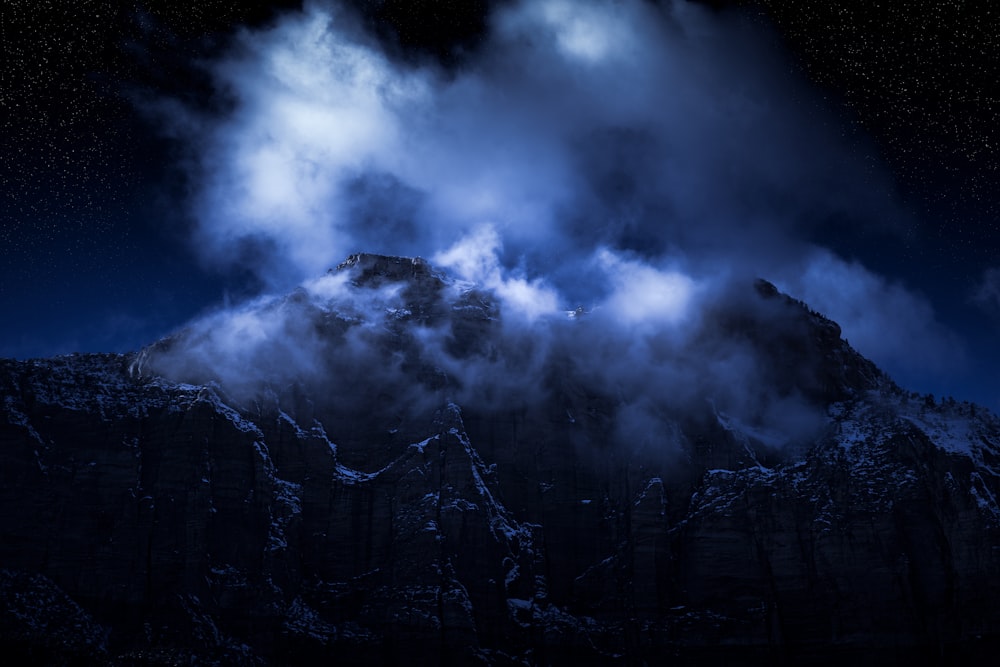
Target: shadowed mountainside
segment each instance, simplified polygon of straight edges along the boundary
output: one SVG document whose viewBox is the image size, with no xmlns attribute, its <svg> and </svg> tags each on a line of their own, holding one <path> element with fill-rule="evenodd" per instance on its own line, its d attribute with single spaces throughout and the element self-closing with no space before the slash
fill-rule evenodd
<svg viewBox="0 0 1000 667">
<path fill-rule="evenodd" d="M 307 664 L 334 659 L 343 664 L 627 664 L 740 660 L 742 664 L 871 662 L 931 655 L 947 660 L 984 658 L 1000 639 L 1000 420 L 976 406 L 915 396 L 900 389 L 843 341 L 838 326 L 761 281 L 706 314 L 684 352 L 711 355 L 722 337 L 754 351 L 757 369 L 741 392 L 779 398 L 732 411 L 698 389 L 650 398 L 630 421 L 635 395 L 594 372 L 571 345 L 535 354 L 506 325 L 491 291 L 455 282 L 423 261 L 357 254 L 332 272 L 338 295 L 324 302 L 305 290 L 255 307 L 255 313 L 280 312 L 285 339 L 310 340 L 308 363 L 283 376 L 272 347 L 239 359 L 249 380 L 239 386 L 197 351 L 212 353 L 214 333 L 191 328 L 133 355 L 73 355 L 42 360 L 0 362 L 0 638 L 6 654 L 44 664 Z M 788 398 L 811 421 L 795 429 L 772 408 Z M 483 389 L 502 367 L 525 381 L 492 389 Z M 599 315 L 576 311 L 554 326 L 574 328 Z"/>
</svg>

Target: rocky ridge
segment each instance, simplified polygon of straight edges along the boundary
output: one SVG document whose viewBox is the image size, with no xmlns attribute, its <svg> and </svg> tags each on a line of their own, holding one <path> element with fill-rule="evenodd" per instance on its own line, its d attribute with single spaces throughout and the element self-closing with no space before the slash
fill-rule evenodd
<svg viewBox="0 0 1000 667">
<path fill-rule="evenodd" d="M 654 441 L 625 448 L 612 435 L 620 397 L 556 354 L 540 376 L 545 387 L 519 402 L 498 405 L 471 393 L 441 360 L 504 358 L 514 348 L 499 340 L 500 309 L 488 291 L 451 280 L 422 261 L 358 254 L 330 273 L 359 301 L 380 296 L 377 324 L 369 327 L 372 309 L 329 308 L 298 292 L 265 307 L 291 311 L 320 341 L 321 374 L 352 379 L 350 389 L 324 396 L 315 377 L 238 389 L 206 374 L 183 382 L 169 372 L 172 353 L 200 335 L 189 331 L 132 355 L 76 355 L 29 361 L 0 360 L 0 639 L 8 653 L 41 664 L 307 664 L 333 659 L 346 664 L 631 664 L 735 659 L 745 664 L 826 664 L 925 655 L 976 661 L 996 650 L 1000 633 L 1000 420 L 982 408 L 907 394 L 841 340 L 839 327 L 762 282 L 745 294 L 748 309 L 732 308 L 711 319 L 711 326 L 746 341 L 767 361 L 767 383 L 822 410 L 822 428 L 792 439 L 706 401 L 665 417 Z M 362 377 L 336 353 L 360 335 L 377 358 L 393 360 L 394 375 Z M 422 398 L 400 408 L 398 377 L 408 378 Z M 428 356 L 423 341 L 428 331 L 444 331 L 441 356 Z"/>
</svg>

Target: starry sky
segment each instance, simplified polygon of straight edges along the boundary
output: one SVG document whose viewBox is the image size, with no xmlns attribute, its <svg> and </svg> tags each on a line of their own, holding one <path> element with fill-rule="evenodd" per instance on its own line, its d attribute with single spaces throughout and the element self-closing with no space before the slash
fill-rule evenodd
<svg viewBox="0 0 1000 667">
<path fill-rule="evenodd" d="M 122 351 L 139 348 L 220 303 L 239 301 L 274 286 L 247 262 L 216 262 L 199 252 L 190 200 L 200 185 L 192 175 L 190 141 L 176 123 L 163 122 L 163 99 L 207 116 L 223 117 L 232 107 L 206 65 L 228 54 L 241 31 L 262 30 L 301 7 L 300 2 L 138 2 L 10 0 L 4 4 L 0 150 L 0 355 L 23 358 L 79 351 Z M 798 104 L 823 106 L 820 122 L 871 172 L 871 191 L 891 203 L 891 221 L 844 224 L 834 216 L 810 228 L 810 238 L 843 260 L 862 264 L 891 288 L 913 296 L 905 302 L 928 311 L 913 319 L 914 327 L 939 326 L 941 346 L 913 347 L 913 356 L 942 355 L 941 364 L 915 365 L 876 359 L 912 389 L 1000 406 L 1000 355 L 994 344 L 1000 331 L 1000 98 L 994 84 L 1000 74 L 1000 19 L 989 3 L 931 0 L 907 3 L 756 0 L 698 3 L 709 14 L 740 12 L 782 56 L 773 75 L 809 82 Z M 486 41 L 490 13 L 511 3 L 485 1 L 354 1 L 360 22 L 389 58 L 410 63 L 432 63 L 443 72 L 461 72 Z M 891 331 L 904 351 L 923 332 Z"/>
</svg>

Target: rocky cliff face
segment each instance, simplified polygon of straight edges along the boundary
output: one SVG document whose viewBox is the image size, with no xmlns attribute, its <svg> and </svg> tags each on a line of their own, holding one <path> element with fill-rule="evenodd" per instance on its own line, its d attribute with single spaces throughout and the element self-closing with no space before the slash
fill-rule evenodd
<svg viewBox="0 0 1000 667">
<path fill-rule="evenodd" d="M 341 295 L 333 308 L 301 292 L 256 309 L 289 314 L 282 332 L 309 343 L 309 373 L 249 372 L 276 360 L 273 347 L 241 359 L 248 383 L 234 385 L 228 368 L 178 361 L 214 347 L 209 333 L 191 329 L 135 355 L 80 355 L 0 364 L 0 635 L 6 654 L 44 664 L 371 664 L 524 664 L 759 663 L 830 664 L 921 655 L 976 660 L 997 648 L 1000 622 L 1000 420 L 972 404 L 940 403 L 902 391 L 841 340 L 839 327 L 761 282 L 703 324 L 755 350 L 769 393 L 792 397 L 814 419 L 807 430 L 725 409 L 712 400 L 654 403 L 656 432 L 622 431 L 623 393 L 575 364 L 572 349 L 551 351 L 540 365 L 509 361 L 524 345 L 508 333 L 490 293 L 449 280 L 421 261 L 356 255 L 331 274 Z M 534 369 L 518 400 L 494 400 L 448 366 L 455 358 L 494 372 L 500 363 Z"/>
</svg>

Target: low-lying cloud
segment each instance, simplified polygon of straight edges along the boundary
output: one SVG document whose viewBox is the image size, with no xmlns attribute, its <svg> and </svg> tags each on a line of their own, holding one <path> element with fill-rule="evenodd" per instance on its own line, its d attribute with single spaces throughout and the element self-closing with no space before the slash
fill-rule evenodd
<svg viewBox="0 0 1000 667">
<path fill-rule="evenodd" d="M 612 288 L 589 308 L 566 311 L 551 306 L 557 296 L 545 283 L 495 275 L 500 247 L 473 243 L 495 238 L 490 229 L 481 229 L 443 253 L 486 280 L 473 282 L 439 273 L 423 261 L 364 256 L 281 297 L 264 297 L 198 320 L 172 338 L 151 348 L 140 361 L 140 373 L 155 372 L 176 380 L 218 383 L 243 406 L 251 406 L 262 396 L 309 396 L 310 414 L 322 414 L 332 434 L 346 424 L 370 423 L 383 432 L 400 422 L 417 422 L 449 400 L 480 414 L 514 411 L 557 412 L 555 420 L 606 419 L 607 435 L 620 444 L 657 448 L 661 454 L 677 454 L 676 424 L 710 416 L 773 435 L 769 447 L 816 434 L 825 422 L 822 417 L 824 347 L 804 349 L 787 364 L 779 363 L 788 340 L 812 340 L 804 309 L 779 297 L 764 298 L 751 284 L 721 286 L 698 283 L 666 266 L 656 267 L 601 249 L 589 269 Z"/>
<path fill-rule="evenodd" d="M 814 249 L 799 264 L 786 267 L 775 277 L 775 281 L 784 291 L 795 295 L 820 312 L 830 314 L 842 328 L 851 344 L 882 365 L 893 370 L 899 381 L 911 381 L 921 373 L 931 372 L 945 374 L 964 365 L 966 361 L 960 338 L 936 320 L 932 307 L 928 301 L 899 284 L 876 274 L 857 262 L 840 259 L 828 250 Z"/>
</svg>

